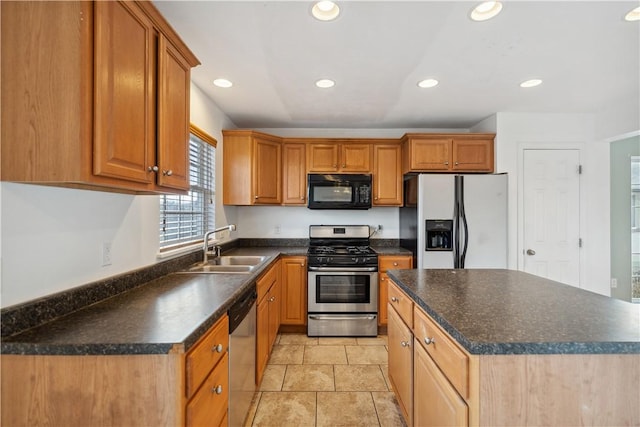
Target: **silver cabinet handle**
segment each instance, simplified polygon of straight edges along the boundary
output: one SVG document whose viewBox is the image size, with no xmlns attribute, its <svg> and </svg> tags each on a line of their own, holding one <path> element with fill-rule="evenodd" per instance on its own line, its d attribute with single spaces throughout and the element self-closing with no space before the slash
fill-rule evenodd
<svg viewBox="0 0 640 427">
<path fill-rule="evenodd" d="M 455 164 L 456 166 L 459 165 L 459 162 L 456 161 Z"/>
<path fill-rule="evenodd" d="M 147 172 L 158 172 L 159 169 L 157 165 L 156 167 L 155 165 L 153 166 L 149 166 L 147 170 L 149 171 Z"/>
<path fill-rule="evenodd" d="M 398 266 L 398 263 L 396 262 L 393 263 L 394 266 Z"/>
<path fill-rule="evenodd" d="M 212 388 L 211 391 L 213 393 L 220 395 L 223 391 L 222 385 L 218 385 L 218 386 Z"/>
<path fill-rule="evenodd" d="M 173 171 L 169 169 L 170 170 L 164 170 L 162 171 L 163 175 L 168 176 L 172 176 L 173 172 Z"/>
<path fill-rule="evenodd" d="M 401 346 L 404 347 L 410 347 L 410 342 L 406 341 L 401 341 Z"/>
<path fill-rule="evenodd" d="M 391 297 L 391 301 L 393 302 L 397 302 L 399 301 L 398 298 L 394 297 Z"/>
<path fill-rule="evenodd" d="M 449 164 L 449 162 L 448 161 L 443 164 L 448 166 Z"/>
<path fill-rule="evenodd" d="M 526 252 L 526 254 L 532 256 L 536 254 L 536 252 L 534 250 L 530 249 L 529 248 Z"/>
<path fill-rule="evenodd" d="M 218 344 L 212 348 L 212 352 L 216 352 L 221 353 L 223 351 L 223 347 L 222 344 Z"/>
<path fill-rule="evenodd" d="M 256 200 L 260 197 L 256 195 L 257 196 L 254 196 L 255 201 Z"/>
<path fill-rule="evenodd" d="M 424 339 L 425 345 L 435 344 L 435 339 L 433 338 L 425 337 Z"/>
<path fill-rule="evenodd" d="M 271 302 L 275 301 L 276 297 L 275 299 L 275 296 L 271 296 L 273 297 L 269 298 L 269 302 Z"/>
</svg>

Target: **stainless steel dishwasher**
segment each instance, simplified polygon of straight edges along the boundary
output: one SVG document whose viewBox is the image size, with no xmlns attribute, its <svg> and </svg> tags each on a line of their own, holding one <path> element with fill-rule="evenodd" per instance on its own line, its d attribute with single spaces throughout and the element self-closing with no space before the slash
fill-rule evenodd
<svg viewBox="0 0 640 427">
<path fill-rule="evenodd" d="M 254 285 L 246 292 L 240 298 L 229 310 L 229 330 L 230 334 L 229 359 L 229 427 L 243 426 L 256 391 L 255 373 L 256 357 L 256 305 L 257 293 Z"/>
</svg>

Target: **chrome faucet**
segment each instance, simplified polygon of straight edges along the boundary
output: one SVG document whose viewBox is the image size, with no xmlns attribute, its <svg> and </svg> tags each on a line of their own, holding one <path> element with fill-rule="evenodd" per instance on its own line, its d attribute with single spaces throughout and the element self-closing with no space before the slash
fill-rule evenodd
<svg viewBox="0 0 640 427">
<path fill-rule="evenodd" d="M 225 231 L 225 230 L 234 231 L 236 230 L 236 225 L 232 224 L 212 230 L 208 231 L 204 234 L 204 241 L 203 252 L 204 250 L 203 262 L 206 263 L 208 262 L 208 243 L 210 236 L 218 232 Z M 215 250 L 216 256 L 220 256 L 220 247 L 216 245 Z"/>
</svg>

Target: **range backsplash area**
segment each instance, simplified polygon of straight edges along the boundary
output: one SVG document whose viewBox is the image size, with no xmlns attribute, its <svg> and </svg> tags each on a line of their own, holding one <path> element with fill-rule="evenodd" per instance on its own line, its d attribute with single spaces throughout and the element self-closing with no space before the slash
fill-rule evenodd
<svg viewBox="0 0 640 427">
<path fill-rule="evenodd" d="M 308 238 L 310 225 L 325 225 L 329 224 L 352 225 L 369 225 L 373 233 L 378 226 L 382 226 L 380 230 L 376 231 L 370 238 L 398 239 L 399 235 L 398 228 L 398 207 L 378 207 L 365 210 L 311 210 L 305 207 L 257 206 L 239 206 L 237 210 L 237 232 L 240 238 Z"/>
</svg>

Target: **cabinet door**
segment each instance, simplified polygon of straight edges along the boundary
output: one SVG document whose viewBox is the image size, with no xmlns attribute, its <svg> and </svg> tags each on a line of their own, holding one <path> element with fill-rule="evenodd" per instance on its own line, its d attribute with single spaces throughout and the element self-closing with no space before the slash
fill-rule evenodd
<svg viewBox="0 0 640 427">
<path fill-rule="evenodd" d="M 482 140 L 472 139 L 474 140 L 454 139 L 453 141 L 452 158 L 453 162 L 452 169 L 458 171 L 465 171 L 492 172 L 494 168 L 494 150 L 493 152 L 494 143 L 492 139 Z"/>
<path fill-rule="evenodd" d="M 282 282 L 281 315 L 281 324 L 292 325 L 305 325 L 307 320 L 307 280 L 306 257 L 301 256 L 299 257 L 284 257 L 282 260 Z"/>
<path fill-rule="evenodd" d="M 411 155 L 410 162 L 410 169 L 417 171 L 446 171 L 450 169 L 452 139 L 412 139 L 410 142 L 410 151 Z"/>
<path fill-rule="evenodd" d="M 257 304 L 257 318 L 256 341 L 256 384 L 259 385 L 266 367 L 269 355 L 269 301 L 268 303 L 269 296 L 267 295 Z"/>
<path fill-rule="evenodd" d="M 308 172 L 335 172 L 339 170 L 338 157 L 339 153 L 338 144 L 309 144 L 307 148 L 307 168 Z"/>
<path fill-rule="evenodd" d="M 162 186 L 185 190 L 189 190 L 189 122 L 190 66 L 173 44 L 162 35 L 158 36 L 158 117 L 157 156 L 157 165 L 159 169 L 157 173 L 157 183 Z"/>
<path fill-rule="evenodd" d="M 269 299 L 268 330 L 268 343 L 269 355 L 276 339 L 280 324 L 281 296 L 280 288 L 281 290 L 280 280 L 277 280 L 272 287 L 268 295 Z"/>
<path fill-rule="evenodd" d="M 186 427 L 212 426 L 218 426 L 226 416 L 229 400 L 229 370 L 228 353 L 225 352 L 224 357 L 207 378 L 203 385 L 189 402 L 186 408 Z"/>
<path fill-rule="evenodd" d="M 382 326 L 387 324 L 388 315 L 387 311 L 389 278 L 385 271 L 392 269 L 408 269 L 412 268 L 412 256 L 394 256 L 382 255 L 378 257 L 379 269 L 379 293 L 378 324 Z"/>
<path fill-rule="evenodd" d="M 254 180 L 252 184 L 254 189 L 254 204 L 281 204 L 281 144 L 277 142 L 267 140 L 255 137 L 254 142 Z"/>
<path fill-rule="evenodd" d="M 371 144 L 340 144 L 340 160 L 339 169 L 343 172 L 354 172 L 371 173 Z"/>
<path fill-rule="evenodd" d="M 416 426 L 468 426 L 468 407 L 435 364 L 428 354 L 416 340 L 414 344 L 414 411 L 414 422 Z"/>
<path fill-rule="evenodd" d="M 398 145 L 374 145 L 373 191 L 373 199 L 372 204 L 375 206 L 401 206 L 403 202 L 402 188 L 403 180 L 401 169 L 401 147 Z"/>
<path fill-rule="evenodd" d="M 133 2 L 95 2 L 95 19 L 94 42 L 95 62 L 94 159 L 93 168 L 94 174 L 151 184 L 155 181 L 155 173 L 148 171 L 149 167 L 155 166 L 156 122 L 155 80 L 156 58 L 155 31 L 151 22 Z"/>
<path fill-rule="evenodd" d="M 393 307 L 389 304 L 388 309 L 388 375 L 403 415 L 408 425 L 413 425 L 412 420 L 413 384 L 413 354 L 412 350 L 413 342 L 411 331 L 404 323 Z"/>
<path fill-rule="evenodd" d="M 306 145 L 301 143 L 285 143 L 283 146 L 283 204 L 288 205 L 306 205 L 307 178 L 306 167 Z"/>
</svg>

